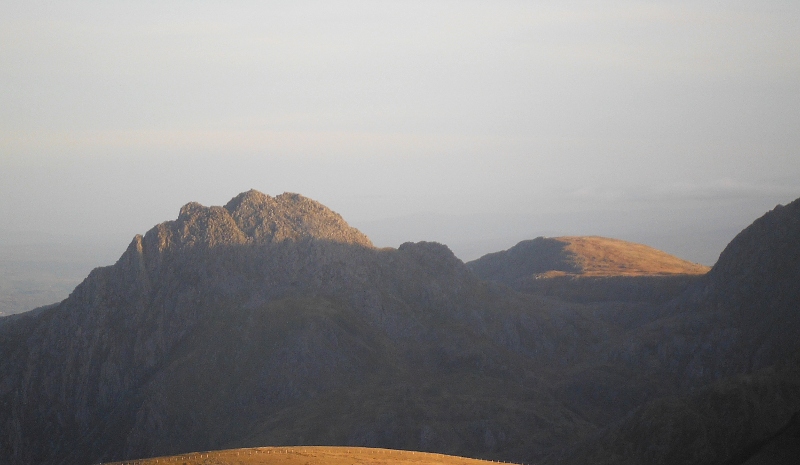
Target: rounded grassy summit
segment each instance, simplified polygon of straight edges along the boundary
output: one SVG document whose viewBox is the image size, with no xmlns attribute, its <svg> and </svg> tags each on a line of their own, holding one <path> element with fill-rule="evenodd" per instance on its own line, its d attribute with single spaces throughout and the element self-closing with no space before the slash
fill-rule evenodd
<svg viewBox="0 0 800 465">
<path fill-rule="evenodd" d="M 566 236 L 551 238 L 541 237 L 521 242 L 507 250 L 489 254 L 469 263 L 470 268 L 479 276 L 485 279 L 512 284 L 520 280 L 560 276 L 591 277 L 698 275 L 708 273 L 709 267 L 686 261 L 667 253 L 645 245 L 614 239 L 596 236 Z"/>
</svg>

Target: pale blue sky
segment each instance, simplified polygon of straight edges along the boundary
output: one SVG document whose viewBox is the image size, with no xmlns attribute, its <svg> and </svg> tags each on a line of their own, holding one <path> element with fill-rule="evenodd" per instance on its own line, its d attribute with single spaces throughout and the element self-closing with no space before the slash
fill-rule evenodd
<svg viewBox="0 0 800 465">
<path fill-rule="evenodd" d="M 800 197 L 800 3 L 791 1 L 594 2 L 168 2 L 3 2 L 0 11 L 0 230 L 46 232 L 104 243 L 105 256 L 119 256 L 132 236 L 175 216 L 188 200 L 215 206 L 252 187 L 271 195 L 295 191 L 328 205 L 382 246 L 396 246 L 405 240 L 434 240 L 446 243 L 465 261 L 539 235 L 600 234 L 647 243 L 691 260 L 712 264 L 732 235 L 768 209 Z"/>
</svg>

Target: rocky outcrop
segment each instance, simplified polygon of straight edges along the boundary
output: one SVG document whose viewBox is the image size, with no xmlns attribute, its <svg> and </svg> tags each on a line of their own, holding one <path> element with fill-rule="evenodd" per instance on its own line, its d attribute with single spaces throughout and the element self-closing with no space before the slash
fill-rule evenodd
<svg viewBox="0 0 800 465">
<path fill-rule="evenodd" d="M 371 247 L 372 243 L 366 236 L 356 229 L 351 227 L 337 214 L 321 204 L 298 194 L 285 193 L 273 198 L 254 190 L 251 190 L 238 195 L 226 204 L 224 208 L 228 211 L 238 227 L 252 243 L 275 243 L 287 240 L 297 241 L 306 238 L 311 238 L 333 242 L 351 244 Z"/>
</svg>

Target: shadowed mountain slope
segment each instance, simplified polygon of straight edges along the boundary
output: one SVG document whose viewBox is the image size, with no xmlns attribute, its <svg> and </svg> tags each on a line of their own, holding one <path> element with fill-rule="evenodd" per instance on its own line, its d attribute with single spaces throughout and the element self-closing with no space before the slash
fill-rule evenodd
<svg viewBox="0 0 800 465">
<path fill-rule="evenodd" d="M 663 307 L 652 321 L 629 333 L 627 343 L 611 356 L 617 363 L 640 367 L 667 366 L 675 374 L 679 385 L 692 388 L 684 395 L 676 394 L 646 402 L 622 419 L 601 430 L 598 436 L 564 456 L 552 457 L 549 463 L 690 463 L 725 464 L 760 463 L 774 459 L 779 463 L 797 446 L 788 438 L 795 434 L 797 413 L 800 409 L 800 339 L 800 218 L 799 199 L 787 205 L 776 207 L 740 233 L 723 252 L 714 268 L 675 302 Z"/>
<path fill-rule="evenodd" d="M 619 298 L 596 280 L 602 298 L 569 299 L 526 292 L 480 279 L 443 244 L 407 242 L 396 249 L 375 249 L 366 237 L 324 206 L 292 193 L 271 198 L 252 190 L 236 197 L 223 207 L 184 206 L 176 220 L 163 223 L 134 239 L 115 265 L 94 270 L 63 303 L 0 320 L 0 463 L 88 463 L 228 448 L 273 445 L 346 445 L 421 450 L 510 461 L 559 463 L 577 457 L 572 451 L 600 459 L 610 453 L 635 462 L 645 437 L 628 435 L 635 431 L 658 431 L 658 406 L 675 398 L 683 405 L 695 406 L 692 395 L 719 384 L 735 386 L 787 360 L 800 346 L 790 335 L 800 323 L 791 279 L 797 275 L 797 202 L 769 213 L 736 238 L 713 271 L 684 282 L 658 299 Z M 749 446 L 741 441 L 762 437 L 721 433 L 721 457 L 738 456 Z M 671 457 L 676 447 L 705 447 L 678 438 L 648 458 Z M 748 390 L 748 404 L 770 401 L 775 388 Z M 789 367 L 761 384 L 765 386 L 792 386 Z M 789 412 L 794 398 L 786 395 L 771 411 Z M 784 424 L 766 422 L 756 431 L 775 435 Z M 743 428 L 754 428 L 758 415 L 746 418 Z M 709 421 L 708 434 L 718 434 L 718 422 Z M 774 338 L 772 330 L 777 317 L 784 319 Z M 658 294 L 641 284 L 644 296 Z M 636 426 L 642 417 L 652 429 Z M 754 267 L 749 275 L 738 267 Z"/>
<path fill-rule="evenodd" d="M 745 463 L 796 463 L 797 455 L 786 461 L 787 454 L 800 448 L 800 443 L 791 441 L 799 432 L 800 402 L 800 363 L 795 359 L 789 363 L 716 382 L 686 396 L 667 396 L 648 403 L 637 409 L 622 421 L 604 430 L 594 439 L 549 462 L 565 464 L 644 464 L 665 465 L 678 463 L 739 465 Z"/>
</svg>

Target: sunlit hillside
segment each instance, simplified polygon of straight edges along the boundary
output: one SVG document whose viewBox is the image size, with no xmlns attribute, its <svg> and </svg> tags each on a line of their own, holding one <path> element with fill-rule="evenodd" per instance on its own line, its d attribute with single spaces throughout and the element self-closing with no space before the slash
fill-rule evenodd
<svg viewBox="0 0 800 465">
<path fill-rule="evenodd" d="M 487 461 L 439 454 L 376 448 L 309 446 L 302 447 L 271 447 L 236 449 L 193 453 L 120 462 L 114 462 L 114 464 L 137 464 L 146 465 L 166 463 L 178 463 L 184 465 L 214 464 L 219 465 L 252 465 L 271 464 L 290 465 L 323 464 L 330 465 L 379 464 L 412 465 L 475 465 L 491 463 Z"/>
</svg>

